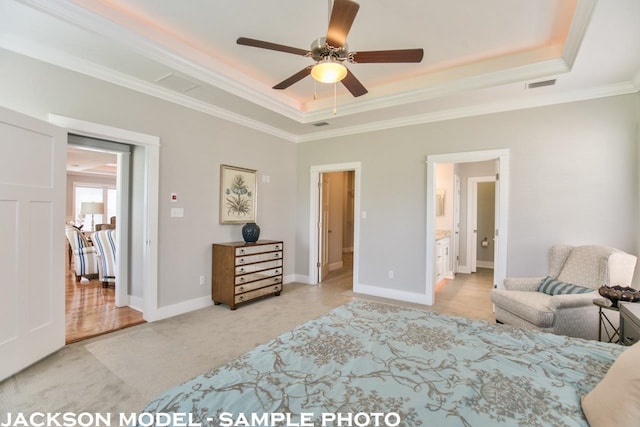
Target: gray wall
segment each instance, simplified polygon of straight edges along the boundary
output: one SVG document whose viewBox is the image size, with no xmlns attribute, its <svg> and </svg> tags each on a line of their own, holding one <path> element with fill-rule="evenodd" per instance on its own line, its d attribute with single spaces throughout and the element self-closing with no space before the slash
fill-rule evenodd
<svg viewBox="0 0 640 427">
<path fill-rule="evenodd" d="M 296 207 L 294 195 L 296 191 L 296 144 L 268 135 L 133 91 L 0 49 L 0 102 L 6 107 L 46 121 L 51 113 L 153 135 L 160 137 L 158 300 L 161 307 L 210 295 L 211 271 L 211 243 L 242 240 L 241 225 L 218 225 L 219 164 L 227 164 L 249 168 L 270 176 L 270 183 L 263 184 L 260 177 L 258 187 L 258 223 L 262 229 L 261 238 L 282 239 L 285 243 L 285 276 L 294 274 L 295 237 Z M 185 218 L 170 218 L 170 207 L 182 207 L 185 211 Z M 170 203 L 171 192 L 178 192 L 178 203 Z M 206 275 L 206 286 L 199 285 L 199 275 Z M 131 292 L 139 297 L 136 284 L 131 283 Z M 131 273 L 134 280 L 137 274 L 134 266 Z M 136 233 L 136 222 L 132 226 L 132 235 Z M 134 190 L 131 197 L 140 197 Z"/>
<path fill-rule="evenodd" d="M 209 295 L 211 242 L 240 240 L 240 225 L 218 225 L 219 164 L 223 163 L 255 169 L 270 176 L 270 184 L 258 183 L 258 222 L 262 229 L 261 237 L 285 240 L 285 274 L 308 275 L 309 237 L 309 170 L 310 166 L 349 162 L 362 162 L 361 208 L 369 214 L 361 223 L 359 262 L 361 284 L 424 294 L 425 283 L 425 229 L 426 157 L 433 154 L 503 148 L 510 149 L 508 275 L 541 275 L 547 271 L 547 250 L 553 243 L 599 243 L 638 253 L 638 150 L 639 94 L 620 96 L 406 127 L 306 143 L 298 145 L 120 87 L 0 50 L 0 89 L 2 106 L 46 120 L 50 112 L 160 137 L 159 296 L 160 307 Z M 170 207 L 184 207 L 186 218 L 170 218 Z M 179 203 L 171 205 L 169 193 L 178 192 Z M 198 276 L 207 276 L 207 286 L 198 285 Z M 395 279 L 388 279 L 387 270 L 395 271 Z"/>
<path fill-rule="evenodd" d="M 362 167 L 361 209 L 367 211 L 367 219 L 361 220 L 360 251 L 360 284 L 423 294 L 425 286 L 425 250 L 426 156 L 436 154 L 506 148 L 510 151 L 508 264 L 506 273 L 513 276 L 542 275 L 547 271 L 547 250 L 554 243 L 610 245 L 636 254 L 638 247 L 638 94 L 634 94 L 412 126 L 301 144 L 298 156 L 297 239 L 296 272 L 308 275 L 308 244 L 309 168 L 314 165 L 361 161 Z M 392 268 L 396 279 L 388 279 L 387 272 Z"/>
</svg>

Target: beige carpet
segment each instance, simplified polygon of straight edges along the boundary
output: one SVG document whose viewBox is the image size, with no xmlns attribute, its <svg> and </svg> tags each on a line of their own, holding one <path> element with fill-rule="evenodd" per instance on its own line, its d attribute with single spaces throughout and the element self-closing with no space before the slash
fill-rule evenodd
<svg viewBox="0 0 640 427">
<path fill-rule="evenodd" d="M 0 383 L 0 413 L 13 412 L 71 412 L 128 413 L 141 411 L 150 400 L 163 391 L 230 360 L 302 323 L 356 298 L 368 298 L 352 293 L 350 272 L 344 270 L 332 273 L 327 281 L 320 286 L 287 284 L 279 297 L 270 297 L 243 305 L 233 312 L 223 305 L 210 307 L 161 321 L 139 325 L 107 335 L 69 345 L 20 373 Z M 437 311 L 449 314 L 493 321 L 492 307 L 489 298 L 491 283 L 490 275 L 480 273 L 472 275 L 462 275 L 438 289 L 435 307 L 398 303 Z"/>
</svg>

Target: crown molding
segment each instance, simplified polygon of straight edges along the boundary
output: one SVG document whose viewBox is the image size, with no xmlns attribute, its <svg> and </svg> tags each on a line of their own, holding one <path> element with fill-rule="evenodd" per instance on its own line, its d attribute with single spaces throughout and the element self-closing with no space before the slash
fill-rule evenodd
<svg viewBox="0 0 640 427">
<path fill-rule="evenodd" d="M 96 64 L 58 50 L 48 48 L 21 40 L 15 40 L 9 37 L 0 39 L 0 47 L 48 63 L 132 90 L 195 110 L 274 136 L 290 141 L 295 142 L 295 135 L 264 123 L 213 105 L 209 104 L 130 76 Z"/>
<path fill-rule="evenodd" d="M 296 142 L 301 143 L 389 129 L 469 117 L 552 105 L 634 93 L 639 92 L 633 82 L 622 82 L 622 83 L 587 89 L 549 95 L 545 95 L 528 98 L 516 99 L 457 108 L 430 113 L 416 115 L 361 125 L 319 132 L 309 135 L 300 136 L 296 138 Z"/>
<path fill-rule="evenodd" d="M 570 70 L 572 68 L 587 30 L 596 4 L 596 0 L 578 0 L 574 14 L 567 37 L 562 54 L 562 57 Z"/>
</svg>

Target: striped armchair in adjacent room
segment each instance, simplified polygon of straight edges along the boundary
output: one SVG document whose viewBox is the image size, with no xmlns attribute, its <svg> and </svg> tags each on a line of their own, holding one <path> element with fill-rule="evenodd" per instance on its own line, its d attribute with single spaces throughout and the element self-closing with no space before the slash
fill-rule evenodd
<svg viewBox="0 0 640 427">
<path fill-rule="evenodd" d="M 65 234 L 70 245 L 74 261 L 74 270 L 76 281 L 80 281 L 82 277 L 90 278 L 88 276 L 99 274 L 98 273 L 98 257 L 95 246 L 90 245 L 87 239 L 79 229 L 68 224 L 65 228 Z"/>
<path fill-rule="evenodd" d="M 115 260 L 116 254 L 115 229 L 104 229 L 94 232 L 92 235 L 92 239 L 99 255 L 99 278 L 103 283 L 104 287 L 111 283 L 115 284 L 116 278 L 116 264 Z"/>
</svg>

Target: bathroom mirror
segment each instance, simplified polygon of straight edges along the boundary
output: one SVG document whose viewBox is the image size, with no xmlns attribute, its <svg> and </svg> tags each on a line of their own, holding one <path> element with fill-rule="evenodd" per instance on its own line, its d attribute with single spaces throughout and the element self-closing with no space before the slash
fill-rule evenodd
<svg viewBox="0 0 640 427">
<path fill-rule="evenodd" d="M 444 216 L 445 212 L 445 189 L 441 188 L 437 189 L 436 190 L 436 216 Z"/>
</svg>

